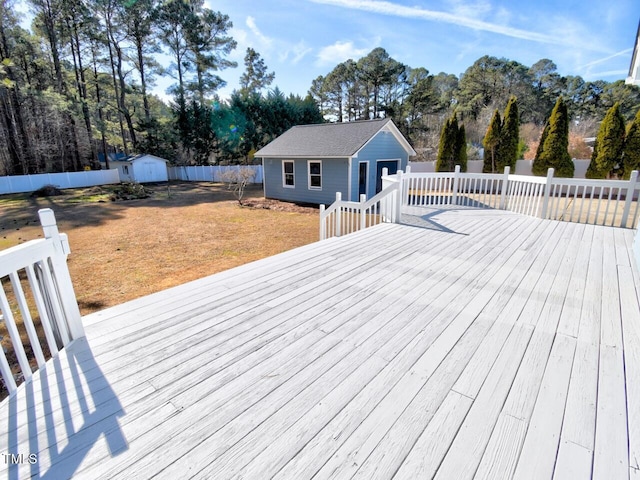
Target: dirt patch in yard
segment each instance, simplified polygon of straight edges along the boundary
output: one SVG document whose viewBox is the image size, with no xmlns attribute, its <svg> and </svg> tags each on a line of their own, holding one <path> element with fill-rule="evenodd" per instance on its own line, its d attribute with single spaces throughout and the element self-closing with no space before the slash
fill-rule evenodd
<svg viewBox="0 0 640 480">
<path fill-rule="evenodd" d="M 37 198 L 26 195 L 0 196 L 0 250 L 42 236 L 37 214 L 38 209 L 49 207 L 55 211 L 60 231 L 68 234 L 72 252 L 68 262 L 81 312 L 85 314 L 316 241 L 318 237 L 318 209 L 264 199 L 260 186 L 250 186 L 245 195 L 244 206 L 240 206 L 228 189 L 222 184 L 182 182 L 146 186 L 152 192 L 149 198 L 125 201 L 112 201 L 112 187 L 98 187 L 65 191 L 63 196 Z"/>
</svg>

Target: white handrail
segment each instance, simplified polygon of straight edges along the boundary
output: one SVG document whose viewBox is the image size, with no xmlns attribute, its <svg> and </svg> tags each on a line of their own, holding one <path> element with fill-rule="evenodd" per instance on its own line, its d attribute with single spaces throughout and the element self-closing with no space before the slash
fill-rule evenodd
<svg viewBox="0 0 640 480">
<path fill-rule="evenodd" d="M 384 190 L 367 202 L 344 202 L 338 194 L 335 202 L 327 209 L 321 206 L 320 239 L 338 236 L 364 228 L 361 222 L 357 229 L 353 225 L 353 217 L 360 215 L 375 202 L 394 202 L 395 210 L 391 219 L 384 217 L 383 221 L 399 222 L 401 206 L 439 206 L 448 205 L 468 207 L 501 209 L 541 218 L 602 225 L 634 228 L 637 224 L 640 214 L 637 198 L 640 185 L 637 171 L 632 172 L 630 180 L 601 180 L 554 178 L 554 169 L 549 169 L 546 177 L 512 175 L 508 166 L 502 174 L 485 174 L 463 173 L 457 165 L 454 172 L 414 173 L 409 170 L 403 174 L 401 170 L 395 175 L 383 177 Z M 391 187 L 398 183 L 398 195 Z"/>
<path fill-rule="evenodd" d="M 8 282 L 0 283 L 0 309 L 20 371 L 17 375 L 13 374 L 10 363 L 4 350 L 0 347 L 0 374 L 10 394 L 14 393 L 17 388 L 16 376 L 22 376 L 25 380 L 33 376 L 31 363 L 34 359 L 38 367 L 44 366 L 45 358 L 40 340 L 37 333 L 37 318 L 44 334 L 47 346 L 52 355 L 75 339 L 85 336 L 77 303 L 66 261 L 70 251 L 67 236 L 59 233 L 53 211 L 49 208 L 38 211 L 45 238 L 27 242 L 0 252 L 0 279 L 9 278 Z M 33 356 L 30 360 L 21 338 L 18 326 L 21 322 L 24 327 Z M 33 304 L 29 303 L 28 298 L 33 299 Z"/>
<path fill-rule="evenodd" d="M 388 176 L 383 168 L 383 189 L 367 201 L 365 195 L 361 195 L 360 202 L 346 201 L 341 200 L 341 192 L 336 192 L 336 201 L 327 208 L 320 204 L 320 240 L 342 236 L 383 222 L 398 223 L 400 219 L 402 203 L 401 197 L 402 177 L 402 171 L 398 172 L 395 177 Z"/>
</svg>

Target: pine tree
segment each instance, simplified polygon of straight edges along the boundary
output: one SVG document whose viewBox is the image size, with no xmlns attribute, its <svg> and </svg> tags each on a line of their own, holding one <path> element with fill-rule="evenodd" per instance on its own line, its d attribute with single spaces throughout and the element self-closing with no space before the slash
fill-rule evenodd
<svg viewBox="0 0 640 480">
<path fill-rule="evenodd" d="M 620 105 L 616 102 L 607 112 L 601 124 L 597 135 L 592 158 L 586 173 L 586 178 L 598 178 L 602 179 L 622 172 L 622 157 L 624 145 L 625 129 L 624 120 L 620 111 Z"/>
<path fill-rule="evenodd" d="M 626 133 L 626 137 L 623 152 L 623 160 L 624 178 L 626 179 L 630 178 L 631 172 L 634 170 L 640 170 L 640 110 L 638 110 L 634 119 L 631 123 Z"/>
<path fill-rule="evenodd" d="M 562 98 L 563 97 L 559 97 L 554 107 L 547 125 L 543 133 L 536 157 L 534 161 L 532 170 L 535 175 L 546 175 L 548 167 L 554 168 L 556 177 L 573 177 L 574 171 L 574 164 L 568 152 L 568 128 L 569 124 L 567 108 Z"/>
<path fill-rule="evenodd" d="M 485 150 L 484 155 L 483 173 L 495 173 L 497 170 L 497 159 L 498 147 L 501 136 L 502 123 L 499 112 L 496 108 L 494 112 L 491 122 L 487 130 L 483 141 L 483 145 Z"/>
<path fill-rule="evenodd" d="M 240 78 L 240 83 L 241 87 L 240 92 L 245 95 L 256 93 L 270 85 L 273 81 L 276 73 L 272 72 L 269 73 L 266 65 L 260 54 L 251 48 L 247 48 L 246 54 L 244 58 L 244 62 L 246 69 Z"/>
<path fill-rule="evenodd" d="M 511 96 L 504 113 L 502 125 L 500 132 L 500 138 L 498 146 L 497 165 L 498 171 L 502 172 L 507 165 L 514 173 L 518 154 L 519 132 L 519 116 L 516 96 Z"/>
</svg>

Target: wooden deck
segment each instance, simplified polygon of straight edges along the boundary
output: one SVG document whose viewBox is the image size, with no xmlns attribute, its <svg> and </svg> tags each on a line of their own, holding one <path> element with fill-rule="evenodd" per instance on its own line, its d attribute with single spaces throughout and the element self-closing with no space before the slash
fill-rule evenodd
<svg viewBox="0 0 640 480">
<path fill-rule="evenodd" d="M 536 219 L 504 211 L 450 210 L 419 211 L 423 218 L 405 218 L 410 225 L 383 224 L 349 236 L 313 244 L 84 317 L 88 337 L 75 343 L 0 406 L 4 426 L 0 435 L 0 478 L 108 478 L 381 479 L 617 479 L 640 478 L 640 338 L 639 275 L 629 249 L 635 231 Z M 24 455 L 17 464 L 7 460 L 5 452 Z M 29 463 L 28 454 L 37 453 L 37 462 Z"/>
</svg>

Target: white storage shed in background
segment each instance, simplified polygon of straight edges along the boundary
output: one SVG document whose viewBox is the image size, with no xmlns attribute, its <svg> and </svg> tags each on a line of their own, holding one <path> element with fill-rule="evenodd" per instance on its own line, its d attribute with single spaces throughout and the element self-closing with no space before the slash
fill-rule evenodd
<svg viewBox="0 0 640 480">
<path fill-rule="evenodd" d="M 122 182 L 150 183 L 151 182 L 164 182 L 168 181 L 167 160 L 161 158 L 150 154 L 143 154 L 120 161 L 110 161 L 109 168 L 117 168 Z"/>
</svg>

